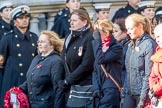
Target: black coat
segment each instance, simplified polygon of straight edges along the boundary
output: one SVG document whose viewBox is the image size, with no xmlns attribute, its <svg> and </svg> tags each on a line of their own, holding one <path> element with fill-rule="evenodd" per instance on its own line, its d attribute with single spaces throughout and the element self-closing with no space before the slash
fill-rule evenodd
<svg viewBox="0 0 162 108">
<path fill-rule="evenodd" d="M 61 9 L 63 10 L 59 11 L 55 17 L 54 24 L 51 30 L 52 31 L 56 32 L 59 36 L 61 38 L 65 38 L 70 32 L 70 24 L 69 20 L 70 10 L 68 8 L 64 8 L 66 9 Z"/>
<path fill-rule="evenodd" d="M 125 18 L 129 15 L 135 13 L 140 13 L 138 12 L 140 11 L 136 10 L 128 4 L 126 6 L 121 8 L 117 11 L 116 12 L 112 19 L 113 22 L 115 22 L 115 20 L 121 18 Z"/>
<path fill-rule="evenodd" d="M 66 38 L 64 47 L 62 55 L 62 57 L 65 63 L 65 55 L 66 57 L 67 65 L 68 65 L 70 72 L 69 71 L 68 73 L 66 69 L 66 75 L 67 74 L 65 79 L 68 80 L 66 81 L 72 85 L 76 84 L 77 85 L 88 85 L 92 84 L 92 78 L 93 64 L 94 60 L 92 44 L 91 41 L 93 40 L 92 33 L 88 28 L 86 31 L 79 31 L 75 32 L 73 31 L 71 36 L 72 36 L 69 43 L 68 44 L 66 48 L 66 43 L 68 39 L 68 38 Z M 82 50 L 81 53 L 80 57 L 79 55 L 79 49 Z M 71 35 L 67 36 L 69 37 Z"/>
<path fill-rule="evenodd" d="M 14 31 L 7 34 L 1 39 L 0 46 L 0 54 L 2 54 L 3 55 L 5 60 L 4 63 L 4 73 L 2 85 L 1 99 L 3 100 L 3 98 L 7 90 L 14 86 L 17 86 L 23 83 L 26 79 L 25 74 L 26 76 L 27 71 L 32 60 L 37 54 L 37 44 L 38 36 L 28 31 L 27 31 L 24 36 L 15 26 Z M 1 102 L 3 102 L 2 100 Z M 2 103 L 1 104 L 2 106 Z"/>
<path fill-rule="evenodd" d="M 46 57 L 41 57 L 41 55 L 37 55 L 33 60 L 30 66 L 26 76 L 27 77 L 27 81 L 23 83 L 20 87 L 26 92 L 27 92 L 29 98 L 30 104 L 30 108 L 54 108 L 54 99 L 57 95 L 56 91 L 57 87 L 56 83 L 57 81 L 62 79 L 63 78 L 64 70 L 62 59 L 56 51 L 54 51 Z"/>
<path fill-rule="evenodd" d="M 3 19 L 0 19 L 0 41 L 3 35 L 5 35 L 13 29 L 13 23 L 12 22 L 10 23 L 5 22 Z"/>
</svg>

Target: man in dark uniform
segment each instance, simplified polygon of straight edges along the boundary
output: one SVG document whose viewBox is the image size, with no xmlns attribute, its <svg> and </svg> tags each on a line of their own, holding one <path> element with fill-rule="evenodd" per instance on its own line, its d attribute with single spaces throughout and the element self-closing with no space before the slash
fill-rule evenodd
<svg viewBox="0 0 162 108">
<path fill-rule="evenodd" d="M 37 43 L 38 37 L 36 34 L 32 33 L 28 30 L 29 22 L 29 13 L 28 13 L 30 9 L 28 6 L 24 5 L 14 8 L 9 14 L 9 18 L 14 21 L 14 25 L 13 32 L 8 33 L 1 39 L 0 46 L 0 54 L 4 56 L 4 61 L 3 65 L 4 69 L 3 73 L 4 72 L 2 84 L 2 88 L 0 100 L 0 108 L 3 108 L 3 102 L 4 96 L 7 90 L 9 90 L 11 87 L 20 85 L 21 84 L 26 80 L 26 73 L 31 62 L 37 53 Z"/>
<path fill-rule="evenodd" d="M 11 1 L 4 1 L 0 3 L 0 17 L 1 15 L 0 24 L 0 39 L 3 37 L 1 36 L 12 30 L 12 27 L 10 22 L 11 22 L 9 18 L 8 17 L 9 12 L 13 9 L 13 6 L 11 5 L 13 5 Z"/>
<path fill-rule="evenodd" d="M 125 18 L 129 15 L 133 13 L 139 13 L 138 10 L 138 8 L 137 3 L 141 1 L 142 0 L 128 0 L 128 4 L 124 7 L 121 8 L 117 11 L 116 12 L 112 19 L 112 22 L 115 22 L 115 20 L 121 18 Z"/>
<path fill-rule="evenodd" d="M 80 0 L 66 0 L 66 8 L 65 8 L 58 12 L 56 16 L 55 17 L 54 24 L 51 30 L 57 33 L 60 37 L 61 38 L 66 38 L 64 37 L 68 35 L 69 33 L 70 35 L 70 26 L 69 17 L 71 12 L 74 12 L 72 11 L 80 8 Z"/>
</svg>

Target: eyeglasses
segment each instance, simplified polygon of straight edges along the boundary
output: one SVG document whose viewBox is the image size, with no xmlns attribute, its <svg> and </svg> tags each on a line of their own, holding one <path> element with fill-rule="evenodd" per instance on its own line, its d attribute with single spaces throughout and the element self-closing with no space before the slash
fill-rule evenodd
<svg viewBox="0 0 162 108">
<path fill-rule="evenodd" d="M 49 41 L 45 41 L 39 40 L 41 41 L 37 41 L 37 44 L 42 43 L 51 43 Z"/>
</svg>

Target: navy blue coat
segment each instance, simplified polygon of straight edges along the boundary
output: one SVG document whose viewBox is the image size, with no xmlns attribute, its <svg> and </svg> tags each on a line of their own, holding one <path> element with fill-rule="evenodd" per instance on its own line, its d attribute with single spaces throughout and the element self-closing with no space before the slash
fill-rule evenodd
<svg viewBox="0 0 162 108">
<path fill-rule="evenodd" d="M 125 18 L 129 15 L 133 13 L 140 13 L 138 12 L 140 11 L 136 10 L 128 4 L 126 6 L 121 8 L 117 11 L 116 12 L 112 19 L 113 22 L 115 22 L 115 20 L 121 18 Z"/>
<path fill-rule="evenodd" d="M 26 76 L 27 80 L 20 86 L 28 95 L 30 103 L 30 108 L 55 108 L 54 105 L 54 99 L 57 95 L 56 91 L 57 85 L 56 86 L 57 81 L 63 79 L 64 71 L 63 63 L 61 58 L 59 54 L 55 51 L 54 51 L 47 56 L 48 57 L 42 57 L 41 55 L 37 55 L 33 60 L 30 66 Z M 39 69 L 38 65 L 42 65 L 41 66 Z M 60 106 L 57 104 L 56 104 L 56 105 Z"/>
<path fill-rule="evenodd" d="M 3 55 L 5 60 L 4 63 L 4 73 L 2 85 L 1 99 L 3 100 L 3 98 L 7 90 L 14 86 L 17 86 L 23 83 L 26 79 L 25 74 L 26 76 L 27 71 L 32 60 L 37 54 L 37 44 L 38 36 L 35 34 L 28 31 L 27 31 L 24 36 L 15 26 L 14 31 L 7 34 L 1 39 L 0 46 L 0 54 L 2 54 Z M 3 102 L 2 100 L 1 102 Z M 2 106 L 2 103 L 1 104 Z"/>
<path fill-rule="evenodd" d="M 0 19 L 0 41 L 2 37 L 2 36 L 6 34 L 12 30 L 13 28 L 12 22 L 11 24 L 10 24 L 6 22 L 2 19 Z"/>
<path fill-rule="evenodd" d="M 104 54 L 102 51 L 101 41 L 100 39 L 96 39 L 92 42 L 93 44 L 93 48 L 95 59 L 94 65 L 93 78 L 93 91 L 98 90 L 103 90 L 107 88 L 115 88 L 119 89 L 117 87 L 111 79 L 106 77 L 103 71 L 102 70 L 100 65 L 103 64 L 108 72 L 110 73 L 113 78 L 117 81 L 120 86 L 122 82 L 121 80 L 121 76 L 123 61 L 122 63 L 123 57 L 123 49 L 120 43 L 119 43 L 115 40 L 113 36 L 112 35 L 109 48 Z"/>
<path fill-rule="evenodd" d="M 64 8 L 66 9 L 63 9 L 57 13 L 57 15 L 55 17 L 54 24 L 51 30 L 52 31 L 56 32 L 60 37 L 61 38 L 65 38 L 70 32 L 70 24 L 69 20 L 70 10 L 68 8 Z"/>
</svg>

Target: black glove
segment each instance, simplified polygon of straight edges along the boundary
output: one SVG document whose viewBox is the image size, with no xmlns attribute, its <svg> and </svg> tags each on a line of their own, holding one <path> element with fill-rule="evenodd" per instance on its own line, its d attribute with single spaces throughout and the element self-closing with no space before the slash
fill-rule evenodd
<svg viewBox="0 0 162 108">
<path fill-rule="evenodd" d="M 58 87 L 61 89 L 66 89 L 68 86 L 69 85 L 66 80 L 60 80 L 58 83 Z"/>
<path fill-rule="evenodd" d="M 144 102 L 143 101 L 139 101 L 139 102 L 136 108 L 143 108 L 144 104 Z"/>
<path fill-rule="evenodd" d="M 153 90 L 152 88 L 151 91 L 150 89 L 148 94 L 152 104 L 155 106 L 159 105 L 158 104 L 158 99 L 156 95 Z"/>
<path fill-rule="evenodd" d="M 102 92 L 99 90 L 95 90 L 93 93 L 93 98 L 102 98 Z"/>
</svg>

